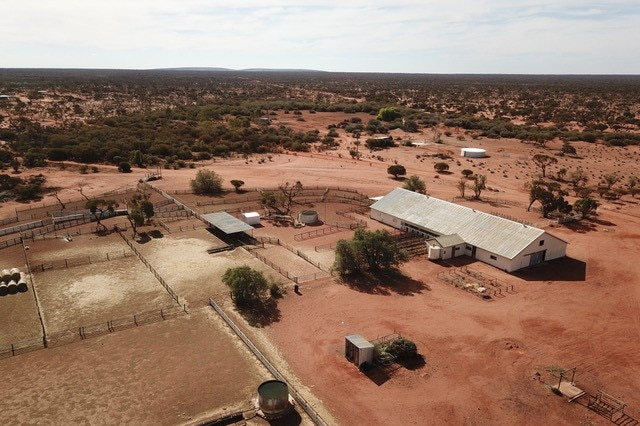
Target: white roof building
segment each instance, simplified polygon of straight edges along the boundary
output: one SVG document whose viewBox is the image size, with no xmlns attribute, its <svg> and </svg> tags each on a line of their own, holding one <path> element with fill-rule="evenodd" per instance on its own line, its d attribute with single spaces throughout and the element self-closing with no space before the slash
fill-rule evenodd
<svg viewBox="0 0 640 426">
<path fill-rule="evenodd" d="M 566 253 L 566 242 L 540 229 L 435 198 L 399 188 L 398 187 L 371 206 L 371 217 L 395 228 L 420 234 L 430 238 L 456 235 L 464 244 L 452 245 L 454 252 L 446 257 L 468 255 L 510 272 L 548 260 L 564 257 Z"/>
</svg>

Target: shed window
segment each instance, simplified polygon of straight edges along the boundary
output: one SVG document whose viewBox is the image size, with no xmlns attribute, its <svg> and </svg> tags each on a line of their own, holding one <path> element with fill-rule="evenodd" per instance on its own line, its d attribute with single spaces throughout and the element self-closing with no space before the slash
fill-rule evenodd
<svg viewBox="0 0 640 426">
<path fill-rule="evenodd" d="M 466 250 L 471 251 L 472 249 L 472 247 L 468 245 L 466 245 Z"/>
<path fill-rule="evenodd" d="M 543 246 L 544 244 L 544 240 L 540 240 L 539 245 L 539 246 Z"/>
<path fill-rule="evenodd" d="M 458 251 L 460 248 L 461 247 L 454 247 L 454 251 Z"/>
<path fill-rule="evenodd" d="M 490 259 L 495 260 L 497 260 L 497 257 L 493 255 L 490 255 Z"/>
</svg>

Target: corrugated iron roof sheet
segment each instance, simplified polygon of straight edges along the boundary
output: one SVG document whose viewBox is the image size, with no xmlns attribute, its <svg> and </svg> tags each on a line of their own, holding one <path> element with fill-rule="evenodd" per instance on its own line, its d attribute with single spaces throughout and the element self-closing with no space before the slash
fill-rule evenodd
<svg viewBox="0 0 640 426">
<path fill-rule="evenodd" d="M 389 193 L 382 199 L 371 206 L 371 210 L 376 210 L 396 217 L 408 223 L 441 235 L 457 234 L 467 243 L 512 260 L 516 256 L 537 238 L 546 232 L 539 229 L 442 200 L 403 189 L 397 188 Z"/>
<path fill-rule="evenodd" d="M 204 219 L 213 226 L 228 234 L 252 230 L 254 229 L 253 227 L 225 212 L 216 212 L 202 215 L 203 220 Z"/>
<path fill-rule="evenodd" d="M 442 247 L 449 247 L 457 245 L 464 244 L 465 243 L 464 239 L 457 234 L 452 234 L 450 235 L 445 235 L 434 238 L 440 245 Z"/>
</svg>

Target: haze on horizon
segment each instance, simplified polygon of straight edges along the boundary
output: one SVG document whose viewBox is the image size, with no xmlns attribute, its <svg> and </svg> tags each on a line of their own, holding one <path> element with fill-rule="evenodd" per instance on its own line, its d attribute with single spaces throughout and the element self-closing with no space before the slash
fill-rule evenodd
<svg viewBox="0 0 640 426">
<path fill-rule="evenodd" d="M 237 4 L 215 0 L 113 0 L 109 1 L 91 0 L 4 0 L 0 68 L 103 68 L 136 69 L 195 67 L 306 69 L 353 72 L 536 74 L 640 74 L 640 3 L 636 0 L 602 1 L 550 0 L 451 0 L 447 2 L 428 0 L 367 1 L 305 0 L 240 0 Z"/>
</svg>

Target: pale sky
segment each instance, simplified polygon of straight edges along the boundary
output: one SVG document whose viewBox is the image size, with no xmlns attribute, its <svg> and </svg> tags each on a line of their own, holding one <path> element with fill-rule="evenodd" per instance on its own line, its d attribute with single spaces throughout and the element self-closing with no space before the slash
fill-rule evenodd
<svg viewBox="0 0 640 426">
<path fill-rule="evenodd" d="M 583 0 L 452 0 L 444 1 L 422 0 L 265 0 L 108 0 L 0 0 L 0 68 L 114 68 L 143 69 L 176 67 L 287 68 L 353 72 L 554 74 L 640 74 L 640 0 L 629 0 L 592 2 Z"/>
</svg>

